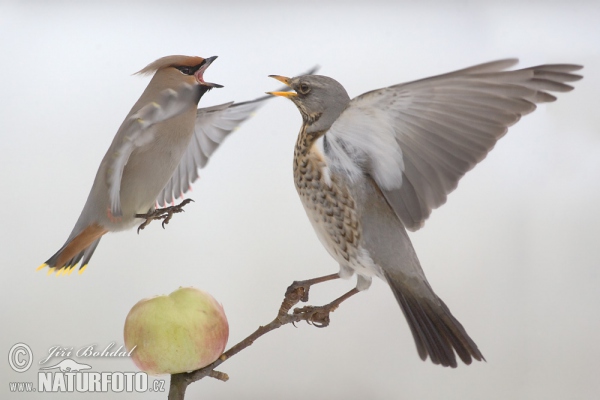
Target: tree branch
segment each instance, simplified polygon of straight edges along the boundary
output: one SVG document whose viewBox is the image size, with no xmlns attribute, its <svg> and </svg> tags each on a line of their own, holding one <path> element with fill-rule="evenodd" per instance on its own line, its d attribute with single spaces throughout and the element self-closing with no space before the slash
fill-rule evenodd
<svg viewBox="0 0 600 400">
<path fill-rule="evenodd" d="M 226 382 L 229 378 L 227 374 L 214 370 L 221 364 L 239 352 L 253 344 L 255 340 L 266 334 L 287 324 L 305 321 L 317 327 L 326 327 L 329 323 L 329 313 L 337 308 L 339 303 L 334 302 L 322 307 L 307 307 L 297 308 L 290 314 L 291 308 L 301 301 L 307 301 L 308 297 L 308 290 L 310 286 L 301 282 L 294 282 L 287 290 L 277 315 L 275 319 L 268 324 L 260 327 L 250 335 L 224 353 L 215 361 L 211 364 L 203 368 L 187 373 L 171 374 L 170 390 L 168 396 L 168 400 L 183 400 L 185 396 L 185 392 L 189 384 L 209 376 Z"/>
</svg>

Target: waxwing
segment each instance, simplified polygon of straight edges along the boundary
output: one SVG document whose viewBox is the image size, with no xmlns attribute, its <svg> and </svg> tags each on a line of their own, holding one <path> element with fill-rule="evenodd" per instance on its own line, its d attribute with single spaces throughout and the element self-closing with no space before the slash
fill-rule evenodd
<svg viewBox="0 0 600 400">
<path fill-rule="evenodd" d="M 231 102 L 207 108 L 197 109 L 197 104 L 204 94 L 213 88 L 223 86 L 205 81 L 203 75 L 206 70 L 217 57 L 205 58 L 174 55 L 158 59 L 141 70 L 137 74 L 153 74 L 151 81 L 122 123 L 100 165 L 87 200 L 74 228 L 63 246 L 38 269 L 49 267 L 49 273 L 71 273 L 79 263 L 79 274 L 86 268 L 102 236 L 108 232 L 121 231 L 140 224 L 141 229 L 153 219 L 162 219 L 168 221 L 174 212 L 181 211 L 180 205 L 159 210 L 155 207 L 174 203 L 174 199 L 186 193 L 198 176 L 197 170 L 204 167 L 212 154 L 229 134 L 263 104 L 271 96 L 265 96 L 251 101 L 240 103 Z"/>
</svg>

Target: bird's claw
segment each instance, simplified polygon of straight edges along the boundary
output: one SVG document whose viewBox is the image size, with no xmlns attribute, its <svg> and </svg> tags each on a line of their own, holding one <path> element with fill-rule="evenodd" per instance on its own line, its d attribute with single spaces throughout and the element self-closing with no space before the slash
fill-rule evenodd
<svg viewBox="0 0 600 400">
<path fill-rule="evenodd" d="M 309 291 L 311 286 L 323 282 L 339 278 L 339 274 L 333 274 L 308 280 L 298 281 L 294 281 L 286 290 L 284 298 L 279 310 L 279 317 L 289 316 L 289 312 L 294 306 L 300 302 L 307 302 L 309 299 Z M 308 306 L 294 309 L 293 314 L 294 326 L 296 321 L 305 320 L 310 324 L 319 327 L 325 327 L 329 325 L 329 313 L 335 310 L 346 297 L 341 297 L 326 305 L 318 307 Z"/>
<path fill-rule="evenodd" d="M 294 314 L 303 314 L 307 323 L 314 326 L 319 328 L 323 328 L 328 326 L 330 322 L 330 313 L 334 311 L 337 307 L 330 304 L 328 305 L 316 307 L 314 306 L 308 306 L 297 308 L 293 310 Z"/>
<path fill-rule="evenodd" d="M 154 219 L 150 218 L 147 218 L 142 224 L 141 223 L 137 229 L 137 233 L 139 234 L 140 230 L 142 230 Z M 137 215 L 136 216 L 137 218 Z"/>
<path fill-rule="evenodd" d="M 286 289 L 285 297 L 293 301 L 297 302 L 301 301 L 303 302 L 307 302 L 309 298 L 309 293 L 310 285 L 306 285 L 304 281 L 295 281 Z"/>
<path fill-rule="evenodd" d="M 172 218 L 173 214 L 183 212 L 185 211 L 183 207 L 194 200 L 190 199 L 184 199 L 181 203 L 177 205 L 155 210 L 146 214 L 136 214 L 136 218 L 145 218 L 146 220 L 138 227 L 137 231 L 138 233 L 154 220 L 158 220 L 162 219 L 162 226 L 164 230 L 166 223 L 167 225 Z"/>
</svg>

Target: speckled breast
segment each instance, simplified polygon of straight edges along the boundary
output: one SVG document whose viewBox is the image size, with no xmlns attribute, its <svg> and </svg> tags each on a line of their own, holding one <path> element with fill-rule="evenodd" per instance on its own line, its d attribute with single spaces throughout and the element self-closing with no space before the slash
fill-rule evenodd
<svg viewBox="0 0 600 400">
<path fill-rule="evenodd" d="M 329 252 L 340 264 L 353 267 L 358 258 L 360 235 L 360 225 L 355 209 L 355 204 L 344 184 L 340 183 L 334 176 L 326 180 L 324 174 L 325 162 L 322 155 L 312 146 L 314 139 L 306 135 L 300 135 L 294 153 L 294 175 L 295 185 L 306 212 L 320 240 Z"/>
</svg>

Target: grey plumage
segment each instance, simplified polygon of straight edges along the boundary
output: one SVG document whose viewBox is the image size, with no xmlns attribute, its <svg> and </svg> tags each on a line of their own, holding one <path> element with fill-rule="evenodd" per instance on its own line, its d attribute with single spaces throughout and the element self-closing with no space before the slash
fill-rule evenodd
<svg viewBox="0 0 600 400">
<path fill-rule="evenodd" d="M 436 296 L 426 279 L 406 231 L 419 229 L 434 209 L 445 203 L 448 194 L 455 189 L 461 177 L 483 159 L 509 127 L 536 108 L 537 103 L 557 100 L 549 91 L 565 92 L 573 89 L 568 83 L 582 78 L 570 72 L 582 68 L 576 65 L 562 64 L 544 65 L 512 71 L 504 71 L 518 61 L 511 59 L 487 63 L 433 77 L 368 92 L 351 100 L 342 85 L 329 77 L 309 75 L 292 78 L 272 76 L 292 87 L 297 93 L 273 92 L 293 100 L 302 115 L 303 123 L 294 152 L 294 176 L 297 189 L 308 216 L 320 240 L 340 266 L 340 276 L 358 275 L 357 290 L 369 288 L 372 276 L 378 276 L 389 284 L 408 322 L 420 357 L 445 366 L 457 367 L 455 352 L 465 364 L 484 359 L 477 346 L 440 298 Z"/>
</svg>

